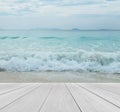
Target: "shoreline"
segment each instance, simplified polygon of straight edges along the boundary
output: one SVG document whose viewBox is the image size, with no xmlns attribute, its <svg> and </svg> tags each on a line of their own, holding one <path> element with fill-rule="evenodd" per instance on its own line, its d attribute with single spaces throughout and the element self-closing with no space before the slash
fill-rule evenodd
<svg viewBox="0 0 120 112">
<path fill-rule="evenodd" d="M 21 83 L 19 82 L 23 83 L 21 82 L 28 83 L 33 82 L 46 83 L 55 82 L 62 83 L 60 82 L 77 83 L 82 83 L 86 82 L 91 83 L 114 83 L 118 82 L 119 84 L 120 80 L 120 75 L 118 74 L 112 74 L 96 73 L 91 73 L 85 72 L 87 73 L 75 72 L 71 72 L 65 71 L 67 72 L 0 72 L 0 83 L 8 82 L 6 83 L 12 82 L 16 82 Z"/>
</svg>

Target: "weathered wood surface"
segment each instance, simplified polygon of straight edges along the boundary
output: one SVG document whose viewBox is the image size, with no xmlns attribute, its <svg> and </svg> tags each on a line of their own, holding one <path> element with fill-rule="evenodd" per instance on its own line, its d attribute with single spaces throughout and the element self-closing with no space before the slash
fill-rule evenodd
<svg viewBox="0 0 120 112">
<path fill-rule="evenodd" d="M 120 112 L 120 83 L 1 83 L 0 86 L 0 112 Z"/>
</svg>

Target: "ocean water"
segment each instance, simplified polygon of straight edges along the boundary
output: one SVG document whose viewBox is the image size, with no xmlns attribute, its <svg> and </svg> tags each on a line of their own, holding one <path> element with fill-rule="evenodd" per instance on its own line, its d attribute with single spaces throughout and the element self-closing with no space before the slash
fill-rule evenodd
<svg viewBox="0 0 120 112">
<path fill-rule="evenodd" d="M 9 71 L 13 71 L 26 72 L 33 71 L 37 72 L 42 71 L 69 71 L 90 72 L 111 73 L 120 73 L 120 31 L 66 31 L 46 30 L 8 30 L 4 31 L 0 31 L 0 70 Z"/>
</svg>

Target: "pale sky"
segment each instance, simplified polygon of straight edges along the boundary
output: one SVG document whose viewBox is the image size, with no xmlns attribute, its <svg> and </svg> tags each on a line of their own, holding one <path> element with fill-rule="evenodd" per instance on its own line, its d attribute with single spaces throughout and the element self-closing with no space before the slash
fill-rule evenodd
<svg viewBox="0 0 120 112">
<path fill-rule="evenodd" d="M 40 28 L 60 28 L 69 29 L 73 28 L 88 29 L 120 29 L 120 0 L 0 0 L 0 28 L 6 29 L 26 29 L 39 27 Z"/>
</svg>

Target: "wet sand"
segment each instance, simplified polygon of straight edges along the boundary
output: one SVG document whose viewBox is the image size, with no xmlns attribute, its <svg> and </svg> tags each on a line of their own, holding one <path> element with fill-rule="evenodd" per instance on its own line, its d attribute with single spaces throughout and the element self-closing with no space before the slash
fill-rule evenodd
<svg viewBox="0 0 120 112">
<path fill-rule="evenodd" d="M 108 74 L 92 73 L 88 73 L 72 72 L 0 72 L 0 82 L 45 82 L 43 83 L 48 82 L 72 82 L 76 83 L 87 82 L 96 82 L 94 83 L 100 82 L 98 83 L 107 82 L 120 82 L 120 74 Z"/>
</svg>

